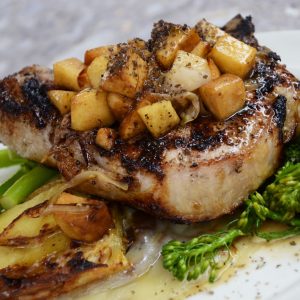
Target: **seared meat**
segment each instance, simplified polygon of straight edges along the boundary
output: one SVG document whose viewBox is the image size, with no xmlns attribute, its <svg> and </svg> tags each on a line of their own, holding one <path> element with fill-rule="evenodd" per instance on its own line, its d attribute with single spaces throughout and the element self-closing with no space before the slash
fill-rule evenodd
<svg viewBox="0 0 300 300">
<path fill-rule="evenodd" d="M 278 62 L 279 57 L 271 51 L 258 45 L 253 35 L 253 26 L 251 20 L 238 17 L 223 28 L 237 37 L 257 48 L 258 54 L 255 67 L 246 83 L 247 92 L 246 107 L 226 121 L 216 121 L 212 116 L 202 116 L 184 127 L 175 129 L 157 140 L 146 133 L 142 139 L 127 141 L 117 139 L 113 148 L 109 152 L 95 145 L 95 131 L 77 132 L 71 129 L 69 114 L 62 118 L 48 100 L 45 91 L 53 86 L 51 71 L 37 66 L 26 68 L 17 74 L 5 78 L 0 84 L 0 137 L 1 141 L 25 157 L 50 164 L 57 167 L 67 180 L 84 170 L 100 170 L 113 179 L 129 184 L 127 191 L 112 184 L 98 180 L 92 179 L 78 187 L 81 191 L 124 203 L 141 209 L 157 216 L 180 222 L 195 222 L 214 218 L 232 211 L 267 178 L 273 174 L 279 163 L 283 143 L 290 140 L 297 124 L 297 108 L 299 101 L 300 82 Z M 213 44 L 215 37 L 211 25 L 205 21 L 201 21 L 197 26 L 200 36 Z M 247 25 L 247 32 L 242 32 Z"/>
</svg>

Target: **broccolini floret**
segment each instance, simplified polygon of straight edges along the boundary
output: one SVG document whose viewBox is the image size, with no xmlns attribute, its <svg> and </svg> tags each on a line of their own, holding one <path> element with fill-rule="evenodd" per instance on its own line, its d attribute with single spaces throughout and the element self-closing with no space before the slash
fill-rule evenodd
<svg viewBox="0 0 300 300">
<path fill-rule="evenodd" d="M 278 171 L 273 182 L 267 186 L 265 190 L 262 194 L 258 192 L 252 193 L 245 202 L 245 208 L 238 219 L 228 230 L 211 234 L 202 235 L 186 242 L 172 241 L 163 246 L 162 253 L 164 267 L 171 272 L 178 280 L 186 280 L 196 279 L 208 269 L 209 281 L 215 281 L 218 270 L 224 266 L 230 257 L 230 247 L 234 240 L 241 236 L 250 235 L 255 235 L 261 238 L 268 240 L 290 237 L 300 234 L 300 138 L 286 148 L 285 158 L 288 159 L 284 166 Z M 276 232 L 264 232 L 258 231 L 265 220 L 271 220 L 285 224 L 289 226 L 287 230 Z M 218 257 L 225 252 L 227 259 L 219 261 Z"/>
</svg>

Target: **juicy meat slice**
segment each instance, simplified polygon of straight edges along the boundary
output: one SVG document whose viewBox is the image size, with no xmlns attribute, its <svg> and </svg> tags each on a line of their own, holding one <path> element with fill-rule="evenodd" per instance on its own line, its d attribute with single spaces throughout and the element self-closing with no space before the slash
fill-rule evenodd
<svg viewBox="0 0 300 300">
<path fill-rule="evenodd" d="M 95 131 L 80 133 L 70 129 L 70 116 L 61 117 L 49 101 L 45 92 L 52 84 L 52 76 L 50 71 L 36 66 L 26 68 L 19 73 L 8 77 L 0 83 L 0 140 L 23 156 L 55 166 L 68 179 L 85 170 L 99 170 L 107 176 L 128 185 L 127 191 L 106 181 L 92 179 L 79 186 L 79 190 L 133 206 L 160 217 L 180 222 L 195 222 L 214 218 L 232 211 L 253 191 L 257 189 L 265 179 L 272 175 L 278 166 L 283 143 L 291 139 L 297 123 L 297 108 L 299 101 L 299 81 L 278 63 L 278 56 L 268 49 L 258 46 L 255 39 L 251 37 L 251 43 L 259 49 L 255 68 L 246 82 L 247 96 L 245 108 L 226 121 L 217 121 L 209 116 L 201 116 L 196 120 L 182 128 L 177 128 L 157 140 L 146 134 L 141 140 L 126 142 L 118 138 L 113 148 L 109 152 L 95 145 Z M 205 28 L 206 35 L 210 33 L 210 25 L 204 21 L 199 23 L 198 30 Z M 15 106 L 19 110 L 10 109 Z M 209 41 L 214 41 L 212 36 Z"/>
</svg>

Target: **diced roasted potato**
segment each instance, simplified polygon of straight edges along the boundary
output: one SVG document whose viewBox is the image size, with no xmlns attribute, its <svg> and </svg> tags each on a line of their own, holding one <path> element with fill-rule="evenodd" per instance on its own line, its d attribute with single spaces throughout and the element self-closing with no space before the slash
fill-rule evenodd
<svg viewBox="0 0 300 300">
<path fill-rule="evenodd" d="M 109 60 L 109 56 L 105 55 L 103 55 L 95 58 L 88 67 L 87 70 L 87 74 L 92 87 L 96 89 L 99 87 L 101 79 L 106 71 Z"/>
<path fill-rule="evenodd" d="M 192 51 L 199 42 L 200 40 L 200 38 L 195 28 L 192 28 L 187 31 L 185 36 L 183 40 L 181 41 L 179 45 L 179 49 L 184 51 L 188 52 Z"/>
<path fill-rule="evenodd" d="M 137 92 L 141 90 L 145 80 L 147 76 L 148 68 L 146 61 L 141 58 L 136 52 L 129 48 L 124 48 L 115 56 L 114 56 L 108 67 L 108 69 L 105 73 L 103 77 L 100 85 L 104 90 L 121 94 L 130 98 L 133 98 Z"/>
<path fill-rule="evenodd" d="M 222 120 L 228 118 L 239 110 L 244 106 L 246 94 L 244 84 L 241 78 L 235 75 L 231 74 L 224 74 L 218 78 L 209 82 L 201 87 L 199 91 L 201 98 L 206 106 L 212 113 L 216 118 Z"/>
<path fill-rule="evenodd" d="M 85 53 L 85 56 L 84 61 L 86 65 L 90 65 L 91 63 L 96 57 L 101 56 L 107 56 L 109 57 L 117 53 L 118 49 L 118 46 L 116 45 L 110 45 L 108 46 L 103 46 L 87 50 Z"/>
<path fill-rule="evenodd" d="M 135 109 L 127 114 L 120 124 L 119 131 L 119 133 L 122 139 L 126 140 L 134 137 L 146 131 L 146 127 L 143 121 L 140 117 L 137 111 L 140 108 L 152 104 L 146 99 L 139 102 Z"/>
<path fill-rule="evenodd" d="M 127 114 L 131 107 L 133 103 L 133 100 L 125 96 L 115 93 L 108 93 L 107 99 L 108 105 L 110 108 L 115 118 L 119 121 L 123 120 L 126 114 Z"/>
<path fill-rule="evenodd" d="M 165 41 L 164 41 L 162 46 L 157 49 L 155 53 L 157 59 L 161 65 L 165 68 L 170 68 L 176 56 L 178 50 L 183 50 L 188 52 L 192 50 L 196 46 L 200 40 L 199 36 L 195 29 L 188 28 L 184 29 L 178 26 L 174 26 L 170 31 L 169 35 L 167 36 Z"/>
<path fill-rule="evenodd" d="M 47 93 L 50 100 L 58 109 L 62 115 L 63 115 L 69 112 L 71 108 L 71 102 L 72 98 L 76 95 L 76 92 L 59 90 L 51 90 Z"/>
<path fill-rule="evenodd" d="M 91 89 L 86 89 L 79 93 L 72 99 L 71 104 L 71 125 L 72 129 L 82 131 L 89 130 L 93 128 L 106 126 L 110 126 L 114 122 L 114 118 L 108 106 L 107 101 L 107 93 L 102 91 L 98 91 Z"/>
<path fill-rule="evenodd" d="M 111 150 L 113 148 L 115 141 L 116 137 L 116 133 L 114 129 L 110 128 L 100 128 L 97 133 L 96 140 L 96 144 L 103 148 L 107 150 Z"/>
<path fill-rule="evenodd" d="M 89 80 L 87 72 L 87 68 L 86 68 L 79 74 L 78 81 L 78 82 L 80 89 L 90 88 L 91 86 L 90 80 Z"/>
<path fill-rule="evenodd" d="M 221 28 L 217 26 L 212 24 L 206 20 L 204 19 L 201 20 L 201 21 L 197 23 L 195 27 L 200 35 L 200 36 L 204 37 L 205 41 L 209 43 L 209 44 L 213 46 L 219 37 L 226 35 L 226 32 L 220 29 Z"/>
<path fill-rule="evenodd" d="M 177 55 L 172 67 L 166 74 L 166 83 L 176 88 L 178 87 L 187 91 L 192 91 L 198 88 L 211 80 L 211 73 L 206 59 L 204 59 L 196 55 L 180 50 L 177 53 Z"/>
<path fill-rule="evenodd" d="M 69 237 L 73 239 L 88 242 L 98 241 L 108 230 L 114 226 L 114 222 L 106 205 L 104 202 L 100 201 L 72 195 L 73 194 L 63 193 L 63 200 L 59 199 L 53 207 L 53 212 L 55 220 L 63 232 Z"/>
<path fill-rule="evenodd" d="M 213 59 L 209 58 L 207 60 L 208 64 L 211 74 L 211 78 L 212 80 L 216 79 L 221 76 L 221 72 L 220 71 L 214 62 Z"/>
<path fill-rule="evenodd" d="M 145 41 L 139 38 L 136 38 L 129 40 L 128 43 L 129 46 L 135 48 L 133 49 L 139 50 L 138 53 L 144 58 L 149 58 L 151 55 L 150 51 L 148 50 L 147 45 Z"/>
<path fill-rule="evenodd" d="M 221 70 L 222 72 L 227 73 L 234 74 L 242 78 L 246 76 L 252 68 L 254 64 L 257 50 L 254 48 L 240 41 L 229 35 L 226 35 L 219 38 L 213 48 L 209 55 L 213 59 L 216 64 Z"/>
<path fill-rule="evenodd" d="M 193 54 L 199 56 L 203 58 L 206 58 L 207 55 L 211 49 L 211 47 L 208 43 L 204 41 L 200 41 L 193 49 L 191 52 Z"/>
<path fill-rule="evenodd" d="M 143 107 L 138 109 L 137 111 L 139 115 L 153 136 L 158 137 L 166 133 L 178 124 L 179 124 L 180 120 L 177 114 L 170 101 L 162 100 L 164 101 L 154 103 Z"/>
<path fill-rule="evenodd" d="M 146 49 L 147 45 L 146 47 L 146 43 L 143 39 L 137 38 L 133 38 L 135 39 L 128 40 L 128 45 L 141 49 Z"/>
<path fill-rule="evenodd" d="M 70 58 L 55 63 L 53 66 L 54 78 L 54 84 L 64 88 L 75 90 L 80 90 L 80 87 L 78 82 L 78 78 L 80 74 L 84 69 L 85 67 L 84 65 L 79 59 L 75 58 Z"/>
</svg>

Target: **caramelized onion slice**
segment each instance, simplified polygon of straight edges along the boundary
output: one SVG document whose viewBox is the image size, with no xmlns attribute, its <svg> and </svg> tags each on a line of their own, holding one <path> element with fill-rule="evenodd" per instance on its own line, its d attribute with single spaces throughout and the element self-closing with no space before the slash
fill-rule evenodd
<svg viewBox="0 0 300 300">
<path fill-rule="evenodd" d="M 56 222 L 61 229 L 69 238 L 86 242 L 93 242 L 102 238 L 107 233 L 109 229 L 114 227 L 114 222 L 108 208 L 104 202 L 99 200 L 94 200 L 82 197 L 80 197 L 67 193 L 64 193 L 57 199 L 56 204 L 50 205 L 48 212 L 51 212 L 54 216 Z"/>
</svg>

